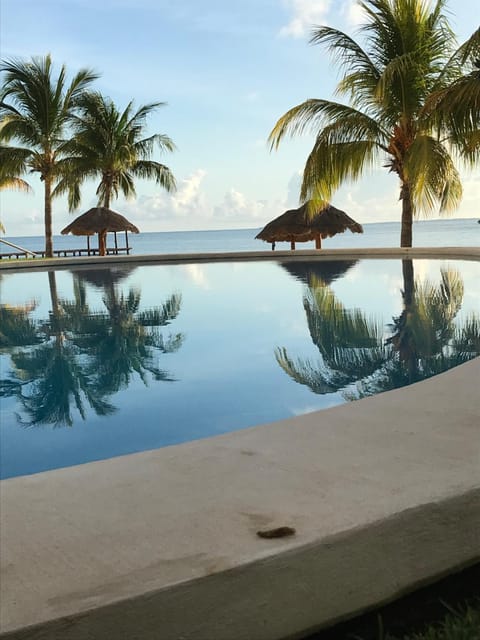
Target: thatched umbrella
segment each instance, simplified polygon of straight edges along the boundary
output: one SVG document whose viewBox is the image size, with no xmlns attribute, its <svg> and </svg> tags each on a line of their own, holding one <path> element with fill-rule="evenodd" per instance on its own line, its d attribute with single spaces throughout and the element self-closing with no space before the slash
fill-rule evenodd
<svg viewBox="0 0 480 640">
<path fill-rule="evenodd" d="M 344 212 L 330 205 L 311 215 L 307 209 L 309 202 L 296 209 L 289 210 L 266 225 L 255 238 L 271 243 L 274 250 L 276 242 L 287 241 L 291 242 L 291 249 L 295 249 L 295 243 L 315 240 L 317 250 L 321 248 L 321 239 L 331 237 L 348 229 L 354 233 L 363 233 L 363 227 Z"/>
<path fill-rule="evenodd" d="M 125 231 L 126 240 L 128 249 L 128 231 L 135 233 L 139 233 L 139 229 L 120 214 L 104 207 L 97 207 L 91 209 L 77 218 L 60 232 L 64 235 L 71 233 L 74 235 L 86 235 L 89 246 L 88 236 L 98 233 L 99 239 L 99 255 L 103 256 L 106 255 L 106 234 L 110 231 L 115 233 L 119 231 Z"/>
</svg>

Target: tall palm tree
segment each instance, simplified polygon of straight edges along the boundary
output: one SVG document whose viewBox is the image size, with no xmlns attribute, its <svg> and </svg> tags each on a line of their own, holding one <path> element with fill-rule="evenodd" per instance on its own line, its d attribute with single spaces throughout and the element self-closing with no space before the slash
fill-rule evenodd
<svg viewBox="0 0 480 640">
<path fill-rule="evenodd" d="M 147 118 L 164 103 L 153 103 L 141 106 L 135 110 L 131 101 L 122 112 L 117 107 L 113 101 L 97 92 L 85 92 L 78 103 L 79 110 L 72 120 L 74 135 L 66 147 L 70 156 L 66 162 L 68 174 L 58 187 L 59 192 L 68 192 L 70 210 L 76 209 L 80 203 L 80 185 L 89 178 L 100 179 L 97 189 L 98 205 L 109 208 L 113 198 L 117 198 L 120 192 L 127 198 L 136 197 L 134 178 L 153 179 L 161 186 L 171 193 L 175 188 L 175 179 L 170 169 L 163 164 L 151 159 L 156 146 L 162 152 L 174 150 L 175 146 L 171 139 L 163 134 L 155 134 L 145 137 Z"/>
<path fill-rule="evenodd" d="M 360 32 L 365 38 L 365 48 L 348 35 L 334 28 L 323 26 L 313 29 L 312 44 L 326 44 L 344 73 L 337 87 L 337 93 L 349 97 L 350 105 L 323 99 L 310 99 L 291 109 L 278 120 L 269 136 L 271 148 L 277 148 L 286 134 L 295 135 L 310 127 L 316 134 L 314 146 L 306 162 L 300 196 L 302 200 L 312 199 L 318 203 L 329 202 L 336 189 L 346 180 L 357 180 L 366 168 L 379 161 L 399 178 L 402 206 L 401 229 L 401 247 L 411 247 L 413 217 L 421 212 L 428 213 L 438 205 L 441 213 L 452 211 L 459 203 L 462 192 L 460 178 L 447 148 L 434 134 L 435 124 L 433 118 L 422 110 L 428 97 L 434 92 L 448 86 L 459 75 L 458 67 L 448 63 L 456 40 L 444 13 L 445 0 L 438 0 L 432 8 L 426 0 L 365 0 L 360 3 L 367 18 Z"/>
<path fill-rule="evenodd" d="M 448 136 L 450 140 L 459 151 L 463 159 L 469 164 L 473 165 L 480 157 L 480 27 L 472 35 L 466 42 L 462 44 L 452 57 L 451 64 L 460 67 L 462 74 L 452 84 L 434 93 L 427 102 L 425 106 L 425 112 L 437 119 L 440 131 Z"/>
<path fill-rule="evenodd" d="M 59 162 L 63 154 L 62 147 L 64 143 L 65 130 L 79 97 L 97 76 L 92 70 L 84 69 L 79 71 L 67 87 L 66 68 L 62 66 L 57 76 L 53 78 L 53 66 L 50 54 L 43 57 L 33 57 L 30 61 L 16 60 L 6 60 L 0 66 L 0 70 L 5 75 L 0 94 L 0 142 L 15 141 L 25 146 L 21 147 L 4 146 L 0 147 L 0 164 L 8 175 L 10 166 L 13 170 L 10 175 L 19 175 L 29 172 L 37 172 L 44 185 L 45 251 L 47 257 L 53 257 L 52 228 L 52 201 L 55 185 L 59 178 L 61 169 Z"/>
</svg>

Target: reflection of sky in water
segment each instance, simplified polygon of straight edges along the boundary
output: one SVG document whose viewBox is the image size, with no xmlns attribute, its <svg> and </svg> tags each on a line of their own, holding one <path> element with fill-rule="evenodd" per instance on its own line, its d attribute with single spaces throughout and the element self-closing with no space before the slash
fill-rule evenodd
<svg viewBox="0 0 480 640">
<path fill-rule="evenodd" d="M 83 421 L 71 401 L 72 427 L 45 424 L 28 427 L 19 425 L 17 414 L 22 415 L 21 407 L 13 397 L 2 397 L 1 448 L 2 476 L 7 477 L 173 444 L 285 418 L 345 402 L 341 390 L 324 395 L 314 393 L 304 384 L 299 384 L 283 371 L 275 359 L 275 349 L 284 347 L 292 358 L 319 363 L 321 359 L 310 334 L 303 301 L 308 286 L 275 262 L 244 262 L 240 263 L 201 263 L 185 265 L 138 266 L 116 282 L 117 297 L 134 289 L 141 293 L 139 311 L 160 307 L 174 294 L 181 294 L 182 300 L 178 315 L 166 326 L 157 327 L 164 338 L 181 333 L 185 338 L 176 352 L 163 354 L 153 350 L 157 366 L 176 381 L 155 381 L 147 371 L 145 384 L 132 369 L 128 391 L 122 388 L 108 394 L 106 400 L 117 409 L 111 416 L 99 416 L 84 402 L 86 415 Z M 386 336 L 393 317 L 402 313 L 402 266 L 400 260 L 363 260 L 350 267 L 344 276 L 331 282 L 330 289 L 345 309 L 360 308 L 367 319 L 379 322 Z M 1 284 L 1 305 L 17 306 L 35 300 L 37 307 L 29 316 L 45 324 L 52 306 L 47 272 L 2 273 Z M 441 283 L 440 268 L 460 269 L 464 283 L 463 305 L 457 320 L 478 311 L 478 287 L 480 264 L 473 262 L 416 260 L 414 264 L 416 281 L 428 281 L 437 286 Z M 106 287 L 96 286 L 85 280 L 88 303 L 92 311 L 106 315 Z M 74 301 L 73 277 L 69 270 L 59 270 L 54 274 L 60 300 Z M 8 378 L 11 366 L 10 349 L 2 349 L 1 379 Z M 67 344 L 72 330 L 65 332 Z M 26 347 L 14 347 L 16 353 Z"/>
</svg>

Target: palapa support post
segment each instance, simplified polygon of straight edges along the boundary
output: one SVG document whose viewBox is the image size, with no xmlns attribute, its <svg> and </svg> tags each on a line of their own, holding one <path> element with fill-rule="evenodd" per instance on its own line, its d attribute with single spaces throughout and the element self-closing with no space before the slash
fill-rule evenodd
<svg viewBox="0 0 480 640">
<path fill-rule="evenodd" d="M 295 241 L 293 240 L 291 240 L 291 250 L 295 250 Z"/>
<path fill-rule="evenodd" d="M 114 238 L 115 250 L 115 254 L 118 254 L 118 248 L 117 237 L 117 233 L 118 232 L 114 231 Z"/>
<path fill-rule="evenodd" d="M 87 255 L 90 256 L 91 254 L 90 241 L 90 237 L 91 236 L 87 235 Z"/>
<path fill-rule="evenodd" d="M 321 235 L 319 234 L 315 236 L 315 248 L 318 250 L 322 248 Z"/>
<path fill-rule="evenodd" d="M 126 248 L 127 256 L 129 253 L 128 234 L 128 232 L 125 228 L 125 238 Z"/>
</svg>

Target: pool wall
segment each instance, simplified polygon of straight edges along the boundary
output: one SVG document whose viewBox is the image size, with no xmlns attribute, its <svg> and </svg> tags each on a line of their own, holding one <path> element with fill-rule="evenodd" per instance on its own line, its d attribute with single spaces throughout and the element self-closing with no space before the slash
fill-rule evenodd
<svg viewBox="0 0 480 640">
<path fill-rule="evenodd" d="M 0 638 L 155 640 L 268 640 L 296 638 L 394 598 L 406 592 L 480 560 L 480 360 L 476 360 L 414 385 L 326 410 L 212 438 L 0 482 L 0 553 L 1 559 Z M 368 257 L 427 257 L 480 259 L 479 248 L 437 250 L 368 250 Z M 244 259 L 303 258 L 316 252 L 259 252 Z M 257 532 L 281 527 L 295 528 L 295 536 L 266 539 L 258 537 Z M 54 260 L 56 266 L 127 261 L 117 258 Z M 359 257 L 364 252 L 322 252 L 321 258 Z M 171 261 L 213 260 L 210 256 L 175 256 Z M 28 268 L 50 266 L 52 261 L 27 261 Z M 127 262 L 149 262 L 155 257 L 131 257 Z M 214 259 L 229 259 L 220 253 Z"/>
</svg>

